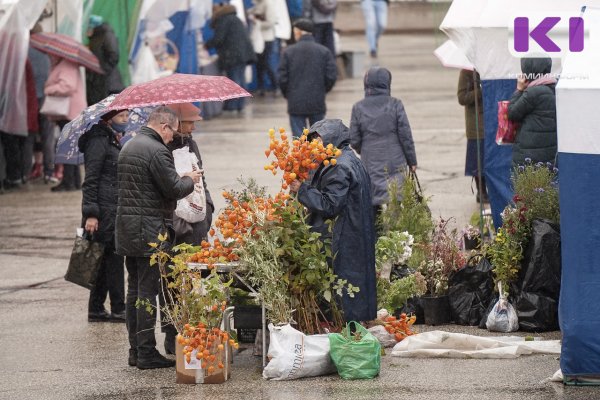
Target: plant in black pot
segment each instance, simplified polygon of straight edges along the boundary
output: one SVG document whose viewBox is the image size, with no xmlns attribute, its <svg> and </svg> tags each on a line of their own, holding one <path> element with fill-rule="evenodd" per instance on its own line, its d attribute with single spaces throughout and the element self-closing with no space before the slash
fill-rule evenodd
<svg viewBox="0 0 600 400">
<path fill-rule="evenodd" d="M 424 278 L 427 286 L 426 294 L 421 298 L 421 302 L 424 309 L 424 315 L 425 323 L 429 325 L 440 325 L 451 321 L 451 313 L 447 295 L 449 278 L 455 272 L 464 267 L 465 260 L 458 243 L 460 242 L 456 229 L 448 232 L 448 225 L 450 221 L 440 218 L 433 231 L 430 243 L 425 244 L 425 260 L 421 262 L 418 270 Z"/>
<path fill-rule="evenodd" d="M 477 250 L 481 248 L 482 237 L 479 229 L 471 225 L 467 225 L 462 231 L 462 242 L 465 250 L 469 251 L 470 250 Z"/>
</svg>

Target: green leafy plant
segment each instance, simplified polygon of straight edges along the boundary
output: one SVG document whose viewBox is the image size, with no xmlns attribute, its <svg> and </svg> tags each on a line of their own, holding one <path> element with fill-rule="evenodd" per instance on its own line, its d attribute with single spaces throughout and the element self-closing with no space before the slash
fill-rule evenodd
<svg viewBox="0 0 600 400">
<path fill-rule="evenodd" d="M 186 262 L 192 254 L 199 250 L 199 247 L 183 244 L 176 246 L 169 252 L 164 250 L 166 237 L 160 234 L 157 243 L 150 243 L 150 246 L 156 250 L 150 258 L 150 268 L 160 268 L 161 277 L 167 282 L 167 288 L 163 288 L 160 295 L 165 297 L 168 306 L 160 308 L 161 312 L 166 316 L 166 320 L 174 326 L 181 335 L 186 325 L 197 326 L 200 322 L 208 327 L 220 327 L 222 315 L 227 303 L 227 291 L 233 280 L 225 282 L 214 268 L 207 277 L 201 277 L 201 271 L 189 269 Z M 141 300 L 137 302 L 137 307 L 146 307 L 147 312 L 152 312 L 151 304 L 147 301 Z"/>
<path fill-rule="evenodd" d="M 526 164 L 515 168 L 513 175 L 513 184 L 515 191 L 513 198 L 513 203 L 506 207 L 502 214 L 503 226 L 499 229 L 495 240 L 484 248 L 484 252 L 494 267 L 493 271 L 496 282 L 501 281 L 507 284 L 506 287 L 517 278 L 523 257 L 523 252 L 529 241 L 531 234 L 532 223 L 534 219 L 545 219 L 557 224 L 560 220 L 558 190 L 554 182 L 558 171 L 550 164 L 532 164 L 530 159 L 526 159 Z"/>
<path fill-rule="evenodd" d="M 323 304 L 327 304 L 332 316 L 331 324 L 334 329 L 340 329 L 343 323 L 342 315 L 333 299 L 334 295 L 348 294 L 351 298 L 360 289 L 334 275 L 329 263 L 332 258 L 329 241 L 323 241 L 319 233 L 310 231 L 303 208 L 296 200 L 289 200 L 285 203 L 275 204 L 275 218 L 270 221 L 266 218 L 258 218 L 255 222 L 255 234 L 249 234 L 244 239 L 245 245 L 236 250 L 249 280 L 259 285 L 261 295 L 267 303 L 265 308 L 273 310 L 276 305 L 268 305 L 267 292 L 276 294 L 281 300 L 278 305 L 281 311 L 273 321 L 280 323 L 296 322 L 300 330 L 310 334 L 323 332 L 321 322 L 324 318 L 324 313 L 321 308 Z M 260 211 L 256 210 L 256 214 L 260 216 Z"/>
<path fill-rule="evenodd" d="M 405 305 L 408 299 L 415 296 L 420 296 L 426 293 L 427 286 L 424 278 L 418 271 L 403 278 L 391 281 L 391 282 L 385 279 L 378 279 L 377 283 L 378 303 L 378 308 L 384 308 L 391 312 Z"/>
<path fill-rule="evenodd" d="M 412 254 L 412 246 L 414 242 L 414 238 L 407 232 L 390 231 L 385 235 L 379 237 L 376 243 L 376 265 L 380 270 L 384 264 L 389 263 L 393 265 L 401 265 L 407 262 Z"/>
<path fill-rule="evenodd" d="M 388 184 L 389 201 L 386 207 L 381 214 L 380 221 L 384 235 L 391 231 L 403 232 L 407 232 L 413 236 L 415 243 L 424 243 L 429 239 L 433 227 L 433 223 L 427 203 L 429 199 L 424 197 L 420 198 L 416 194 L 416 185 L 413 179 L 407 176 L 404 180 L 401 188 L 396 180 L 391 179 Z"/>
</svg>

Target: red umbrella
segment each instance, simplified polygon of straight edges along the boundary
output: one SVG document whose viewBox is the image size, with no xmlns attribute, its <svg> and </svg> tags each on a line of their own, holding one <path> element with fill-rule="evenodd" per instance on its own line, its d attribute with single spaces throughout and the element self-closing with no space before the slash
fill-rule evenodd
<svg viewBox="0 0 600 400">
<path fill-rule="evenodd" d="M 104 74 L 97 57 L 86 47 L 71 37 L 63 34 L 53 33 L 43 33 L 45 32 L 31 35 L 30 43 L 32 47 L 49 54 L 66 59 L 82 66 L 92 71 L 100 74 Z"/>
<path fill-rule="evenodd" d="M 130 86 L 117 95 L 107 110 L 118 110 L 178 103 L 204 102 L 211 101 L 223 101 L 236 98 L 251 96 L 248 92 L 227 77 L 221 76 L 195 75 L 191 74 L 175 74 L 160 78 L 147 82 Z"/>
</svg>

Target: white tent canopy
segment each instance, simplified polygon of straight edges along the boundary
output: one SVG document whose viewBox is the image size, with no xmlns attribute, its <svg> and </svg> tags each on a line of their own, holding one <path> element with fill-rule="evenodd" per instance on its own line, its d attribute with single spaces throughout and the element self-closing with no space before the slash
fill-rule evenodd
<svg viewBox="0 0 600 400">
<path fill-rule="evenodd" d="M 473 66 L 471 62 L 467 59 L 463 52 L 451 40 L 447 40 L 434 51 L 434 55 L 439 59 L 443 66 L 451 68 L 465 69 L 469 70 L 473 70 Z"/>
<path fill-rule="evenodd" d="M 571 53 L 565 60 L 561 78 L 556 88 L 558 144 L 558 152 L 600 155 L 600 115 L 598 108 L 600 101 L 600 72 L 598 68 L 600 64 L 600 9 L 588 8 L 585 13 L 585 23 L 593 29 L 584 51 L 580 53 Z"/>
<path fill-rule="evenodd" d="M 520 59 L 512 55 L 509 50 L 510 26 L 513 17 L 520 15 L 540 14 L 540 10 L 546 10 L 550 13 L 556 13 L 580 15 L 581 6 L 585 4 L 585 0 L 454 0 L 439 28 L 453 41 L 480 73 L 482 79 L 514 79 L 516 75 L 520 73 Z M 554 72 L 560 70 L 560 63 L 555 61 L 553 67 Z"/>
</svg>

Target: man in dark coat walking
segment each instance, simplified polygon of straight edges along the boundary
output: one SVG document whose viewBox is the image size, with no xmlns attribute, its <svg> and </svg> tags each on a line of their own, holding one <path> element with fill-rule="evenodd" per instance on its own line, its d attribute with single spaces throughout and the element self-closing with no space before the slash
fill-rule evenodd
<svg viewBox="0 0 600 400">
<path fill-rule="evenodd" d="M 97 103 L 111 94 L 121 92 L 124 87 L 118 66 L 119 58 L 119 46 L 117 38 L 113 30 L 108 23 L 103 22 L 102 16 L 92 15 L 88 26 L 89 46 L 91 52 L 97 57 L 105 74 L 98 74 L 91 71 L 86 71 L 86 83 L 87 103 L 90 105 Z"/>
<path fill-rule="evenodd" d="M 297 43 L 284 50 L 279 67 L 279 83 L 283 96 L 288 100 L 288 111 L 293 136 L 298 137 L 302 134 L 303 128 L 307 127 L 324 118 L 326 111 L 325 96 L 333 87 L 337 78 L 337 71 L 334 57 L 326 47 L 316 43 L 312 34 L 313 24 L 309 19 L 299 19 L 294 24 L 294 33 Z"/>
<path fill-rule="evenodd" d="M 245 69 L 248 64 L 256 63 L 257 59 L 246 29 L 243 23 L 236 15 L 236 8 L 231 5 L 227 4 L 213 7 L 213 16 L 211 22 L 211 26 L 214 31 L 214 36 L 204 44 L 206 48 L 215 48 L 219 57 L 218 64 L 219 68 L 225 72 L 228 78 L 244 88 L 245 84 Z M 231 111 L 241 111 L 244 106 L 244 98 L 228 100 L 224 103 L 224 109 Z"/>
<path fill-rule="evenodd" d="M 375 259 L 375 230 L 369 177 L 366 170 L 351 148 L 348 128 L 339 120 L 326 119 L 318 122 L 310 128 L 309 137 L 313 136 L 320 137 L 324 145 L 332 144 L 342 151 L 342 155 L 338 157 L 335 165 L 320 165 L 309 184 L 293 181 L 290 187 L 291 192 L 297 192 L 297 198 L 309 211 L 309 223 L 314 231 L 321 233 L 322 237 L 332 239 L 333 268 L 335 274 L 361 290 L 351 298 L 346 294 L 342 296 L 341 302 L 346 321 L 369 321 L 376 318 L 377 305 Z M 330 234 L 328 222 L 333 221 L 333 232 Z"/>
<path fill-rule="evenodd" d="M 179 122 L 175 114 L 166 107 L 160 107 L 150 114 L 147 126 L 142 128 L 139 133 L 123 147 L 118 160 L 118 202 L 116 222 L 116 245 L 117 253 L 126 257 L 126 266 L 128 273 L 128 289 L 126 305 L 127 323 L 130 344 L 129 357 L 129 364 L 142 369 L 160 368 L 174 366 L 175 362 L 164 357 L 155 349 L 156 341 L 154 331 L 156 316 L 147 312 L 144 307 L 136 308 L 137 300 L 147 301 L 156 309 L 156 297 L 159 293 L 161 281 L 160 272 L 158 266 L 150 266 L 150 257 L 154 250 L 147 243 L 157 242 L 159 233 L 168 237 L 166 243 L 172 243 L 174 239 L 172 220 L 177 200 L 189 195 L 202 177 L 199 171 L 188 172 L 181 177 L 176 172 L 173 157 L 167 146 L 173 139 L 174 132 Z"/>
</svg>

